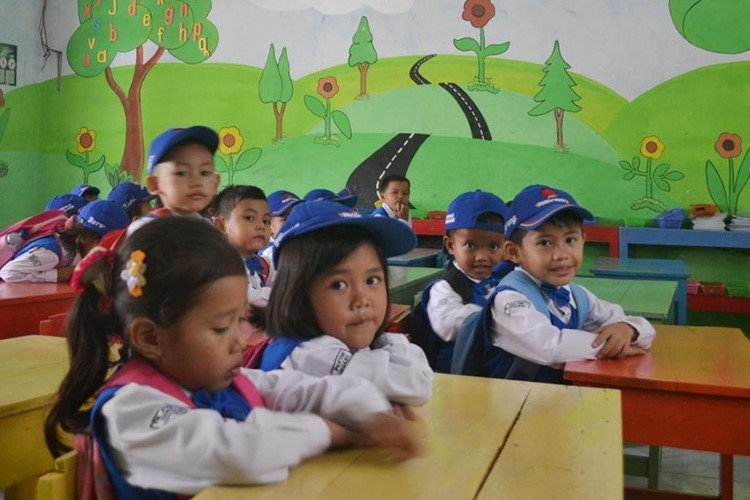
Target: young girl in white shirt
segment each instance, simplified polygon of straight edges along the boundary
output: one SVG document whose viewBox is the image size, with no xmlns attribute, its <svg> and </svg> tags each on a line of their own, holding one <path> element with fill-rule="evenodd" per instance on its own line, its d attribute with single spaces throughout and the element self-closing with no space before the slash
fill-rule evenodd
<svg viewBox="0 0 750 500">
<path fill-rule="evenodd" d="M 151 493 L 195 494 L 211 484 L 265 483 L 285 480 L 291 466 L 334 445 L 371 444 L 390 447 L 406 458 L 414 453 L 416 445 L 379 391 L 365 380 L 344 380 L 339 377 L 314 378 L 293 370 L 267 372 L 241 369 L 242 351 L 245 343 L 240 324 L 245 313 L 247 278 L 241 257 L 218 230 L 193 217 L 175 216 L 156 219 L 130 235 L 114 254 L 102 248 L 85 258 L 74 273 L 72 284 L 83 292 L 69 315 L 68 334 L 71 363 L 45 427 L 47 443 L 54 456 L 66 450 L 58 429 L 76 434 L 79 463 L 93 450 L 83 469 L 92 468 L 99 489 L 102 474 L 110 480 L 115 498 L 128 498 Z M 122 341 L 116 372 L 107 380 L 112 341 Z"/>
<path fill-rule="evenodd" d="M 432 393 L 433 375 L 423 351 L 401 334 L 384 333 L 388 318 L 389 296 L 386 257 L 404 254 L 415 246 L 416 238 L 412 229 L 395 219 L 363 217 L 332 201 L 306 201 L 295 206 L 274 242 L 274 260 L 277 272 L 266 313 L 266 331 L 274 339 L 265 349 L 260 367 L 268 371 L 278 368 L 300 370 L 315 376 L 338 374 L 352 380 L 364 378 L 372 382 L 392 402 L 401 405 L 420 405 L 429 400 Z"/>
</svg>

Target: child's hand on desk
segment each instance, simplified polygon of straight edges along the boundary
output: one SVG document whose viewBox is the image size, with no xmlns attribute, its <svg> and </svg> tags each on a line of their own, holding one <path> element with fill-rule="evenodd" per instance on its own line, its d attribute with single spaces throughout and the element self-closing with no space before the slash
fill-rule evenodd
<svg viewBox="0 0 750 500">
<path fill-rule="evenodd" d="M 415 421 L 419 418 L 414 411 L 409 405 L 394 403 L 392 407 L 392 411 L 395 416 L 402 418 L 409 421 Z"/>
<path fill-rule="evenodd" d="M 623 322 L 618 322 L 603 327 L 596 331 L 597 336 L 591 346 L 595 348 L 603 344 L 597 355 L 598 359 L 620 358 L 622 353 L 637 337 L 637 333 L 631 325 Z"/>
<path fill-rule="evenodd" d="M 331 420 L 324 419 L 331 432 L 331 446 L 336 448 L 353 446 L 360 447 L 374 447 L 388 450 L 391 454 L 389 458 L 395 461 L 402 461 L 415 456 L 419 454 L 420 447 L 416 439 L 408 431 L 403 419 L 390 413 L 379 413 L 374 415 L 361 425 L 358 430 L 350 430 Z"/>
</svg>

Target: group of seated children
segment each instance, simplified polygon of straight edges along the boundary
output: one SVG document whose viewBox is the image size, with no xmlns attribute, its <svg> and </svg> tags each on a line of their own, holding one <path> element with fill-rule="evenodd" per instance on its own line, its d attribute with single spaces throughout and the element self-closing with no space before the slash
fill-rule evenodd
<svg viewBox="0 0 750 500">
<path fill-rule="evenodd" d="M 441 278 L 422 294 L 436 349 L 426 352 L 403 335 L 386 333 L 389 305 L 387 258 L 409 252 L 416 244 L 409 214 L 409 180 L 399 175 L 380 181 L 381 209 L 366 217 L 355 211 L 356 193 L 318 189 L 301 198 L 286 190 L 266 195 L 255 186 L 229 186 L 215 196 L 219 180 L 212 163 L 219 139 L 213 130 L 201 126 L 168 130 L 152 141 L 148 161 L 148 193 L 159 196 L 163 209 L 139 217 L 111 247 L 81 248 L 71 285 L 81 293 L 67 323 L 72 364 L 45 425 L 47 444 L 55 456 L 68 449 L 61 431 L 74 433 L 80 459 L 79 488 L 110 489 L 118 498 L 161 493 L 194 494 L 212 484 L 264 483 L 285 480 L 290 467 L 333 446 L 380 446 L 402 459 L 416 455 L 420 447 L 404 422 L 416 418 L 410 406 L 425 404 L 431 397 L 434 370 L 449 371 L 459 333 L 477 314 L 490 318 L 478 340 L 484 375 L 515 379 L 522 359 L 559 375 L 561 363 L 575 359 L 617 358 L 638 354 L 650 345 L 655 330 L 643 319 L 626 316 L 618 306 L 607 304 L 572 283 L 583 253 L 582 220 L 591 217 L 566 192 L 533 185 L 518 194 L 509 208 L 497 196 L 481 191 L 463 193 L 451 203 L 446 218 L 445 248 L 454 258 Z M 247 319 L 269 336 L 251 362 L 247 356 Z M 119 366 L 110 377 L 110 345 L 121 342 Z M 81 226 L 88 222 L 94 202 L 84 206 L 78 216 Z M 561 381 L 525 370 L 525 379 Z M 198 217 L 211 203 L 213 221 Z M 130 204 L 149 202 L 143 191 Z M 127 215 L 107 228 L 127 226 Z"/>
</svg>

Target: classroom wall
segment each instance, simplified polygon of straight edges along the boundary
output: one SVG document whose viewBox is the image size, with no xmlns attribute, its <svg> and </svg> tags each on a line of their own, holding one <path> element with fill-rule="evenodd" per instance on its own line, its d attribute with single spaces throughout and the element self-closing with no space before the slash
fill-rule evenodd
<svg viewBox="0 0 750 500">
<path fill-rule="evenodd" d="M 444 207 L 457 192 L 482 187 L 508 199 L 528 183 L 546 183 L 567 189 L 606 223 L 641 223 L 672 208 L 725 201 L 726 208 L 750 215 L 750 190 L 739 191 L 750 172 L 747 148 L 734 147 L 750 140 L 750 64 L 748 60 L 750 0 L 737 0 L 716 10 L 686 10 L 684 1 L 601 0 L 364 0 L 341 2 L 322 0 L 193 0 L 189 1 L 103 0 L 86 1 L 31 0 L 14 5 L 17 15 L 0 15 L 0 42 L 18 46 L 18 85 L 3 85 L 0 112 L 0 227 L 39 210 L 49 197 L 84 181 L 101 187 L 104 193 L 126 178 L 142 179 L 148 141 L 165 128 L 202 123 L 220 130 L 223 145 L 216 158 L 224 183 L 253 183 L 269 192 L 283 187 L 302 194 L 313 187 L 339 189 L 348 184 L 360 191 L 361 207 L 372 208 L 377 180 L 385 173 L 405 173 L 412 181 L 415 216 Z M 48 44 L 63 52 L 62 75 L 58 91 L 54 55 L 45 64 L 37 28 L 45 4 Z M 350 55 L 369 62 L 365 76 Z M 739 186 L 729 193 L 729 171 Z"/>
</svg>

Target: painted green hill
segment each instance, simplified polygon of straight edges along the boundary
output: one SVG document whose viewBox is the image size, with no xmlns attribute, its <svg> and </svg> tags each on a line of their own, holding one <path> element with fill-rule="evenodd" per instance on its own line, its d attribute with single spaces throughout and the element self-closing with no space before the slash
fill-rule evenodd
<svg viewBox="0 0 750 500">
<path fill-rule="evenodd" d="M 725 176 L 727 164 L 715 151 L 715 143 L 722 131 L 740 134 L 746 144 L 750 143 L 750 121 L 747 116 L 750 109 L 750 62 L 736 62 L 705 67 L 686 73 L 661 84 L 638 97 L 618 114 L 604 133 L 606 140 L 628 160 L 639 154 L 642 138 L 655 135 L 666 145 L 660 162 L 668 162 L 687 176 L 680 183 L 680 190 L 691 193 L 683 200 L 679 200 L 684 206 L 690 203 L 702 202 L 711 203 L 705 183 L 705 161 L 710 159 Z M 740 198 L 740 205 L 750 205 L 750 189 L 745 189 Z"/>
</svg>

